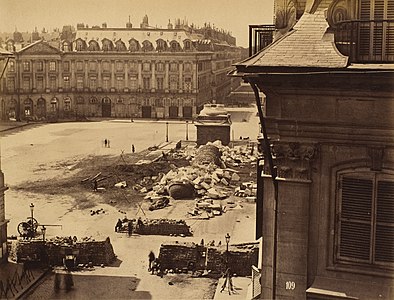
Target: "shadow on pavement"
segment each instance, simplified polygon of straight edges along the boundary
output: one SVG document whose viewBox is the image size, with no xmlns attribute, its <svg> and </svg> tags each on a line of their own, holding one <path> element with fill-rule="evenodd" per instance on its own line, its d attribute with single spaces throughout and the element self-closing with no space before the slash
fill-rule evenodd
<svg viewBox="0 0 394 300">
<path fill-rule="evenodd" d="M 25 296 L 23 299 L 151 299 L 152 297 L 148 291 L 135 291 L 141 279 L 130 276 L 108 276 L 67 272 L 56 273 L 52 273 L 46 277 L 42 283 L 35 289 Z"/>
</svg>

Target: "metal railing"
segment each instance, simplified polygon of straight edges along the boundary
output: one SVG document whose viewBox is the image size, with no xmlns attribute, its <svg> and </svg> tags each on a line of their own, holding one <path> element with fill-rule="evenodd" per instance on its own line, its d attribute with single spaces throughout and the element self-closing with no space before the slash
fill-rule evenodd
<svg viewBox="0 0 394 300">
<path fill-rule="evenodd" d="M 273 36 L 275 29 L 275 25 L 249 25 L 249 56 L 251 56 L 255 54 L 266 47 L 273 42 Z"/>
<path fill-rule="evenodd" d="M 260 270 L 256 267 L 252 265 L 252 299 L 253 299 L 261 294 L 261 274 Z"/>
<path fill-rule="evenodd" d="M 339 22 L 335 30 L 335 43 L 338 50 L 344 55 L 348 56 L 351 63 L 394 63 L 394 20 L 352 20 Z"/>
</svg>

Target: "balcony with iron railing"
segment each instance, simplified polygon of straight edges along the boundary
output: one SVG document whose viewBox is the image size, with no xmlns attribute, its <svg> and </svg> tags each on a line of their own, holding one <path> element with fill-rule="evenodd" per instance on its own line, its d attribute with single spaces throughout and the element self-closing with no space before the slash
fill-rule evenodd
<svg viewBox="0 0 394 300">
<path fill-rule="evenodd" d="M 349 56 L 349 63 L 394 63 L 394 20 L 350 20 L 338 22 L 335 29 L 335 44 L 338 50 L 344 55 Z"/>
<path fill-rule="evenodd" d="M 275 25 L 249 25 L 249 56 L 251 56 L 255 54 L 266 47 L 273 42 L 273 38 L 275 29 Z"/>
</svg>

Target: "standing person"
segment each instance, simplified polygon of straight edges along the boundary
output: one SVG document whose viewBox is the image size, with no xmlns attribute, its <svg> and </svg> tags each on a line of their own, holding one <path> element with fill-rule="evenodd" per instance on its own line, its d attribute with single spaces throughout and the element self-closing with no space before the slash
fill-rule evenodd
<svg viewBox="0 0 394 300">
<path fill-rule="evenodd" d="M 131 149 L 132 149 L 132 153 L 135 153 L 135 147 L 133 143 Z"/>
<path fill-rule="evenodd" d="M 151 271 L 153 265 L 153 261 L 154 262 L 156 258 L 155 259 L 155 255 L 152 250 L 151 252 L 150 250 L 149 256 L 148 254 L 149 261 L 148 272 Z"/>
<path fill-rule="evenodd" d="M 115 232 L 119 232 L 122 228 L 122 225 L 123 223 L 121 219 L 118 219 L 118 220 L 115 227 Z"/>
<path fill-rule="evenodd" d="M 132 223 L 130 220 L 128 223 L 128 235 L 131 236 L 132 235 L 133 227 Z"/>
<path fill-rule="evenodd" d="M 104 142 L 105 147 L 107 147 L 108 141 L 109 140 L 105 139 Z"/>
<path fill-rule="evenodd" d="M 110 148 L 110 142 L 109 138 L 107 142 L 108 144 L 108 148 Z"/>
</svg>

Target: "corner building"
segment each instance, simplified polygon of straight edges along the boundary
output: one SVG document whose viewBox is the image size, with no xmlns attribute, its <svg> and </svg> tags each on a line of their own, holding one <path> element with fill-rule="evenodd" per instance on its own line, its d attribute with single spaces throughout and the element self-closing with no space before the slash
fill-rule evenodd
<svg viewBox="0 0 394 300">
<path fill-rule="evenodd" d="M 44 120 L 71 119 L 88 117 L 149 118 L 192 118 L 201 110 L 204 104 L 226 96 L 239 85 L 240 80 L 226 76 L 234 63 L 240 61 L 242 53 L 241 48 L 235 45 L 235 38 L 228 33 L 206 25 L 202 28 L 193 28 L 178 21 L 175 27 L 169 23 L 166 29 L 149 27 L 147 15 L 139 28 L 133 28 L 129 22 L 125 28 L 107 28 L 106 23 L 101 27 L 88 28 L 79 24 L 71 39 L 59 41 L 59 48 L 42 40 L 37 41 L 15 52 L 15 60 L 10 62 L 3 84 L 2 93 L 1 118 L 32 119 Z"/>
<path fill-rule="evenodd" d="M 394 96 L 394 0 L 325 0 L 281 1 L 276 2 L 276 29 L 274 43 L 237 65 L 233 75 L 242 77 L 256 90 L 266 94 L 265 110 L 266 136 L 264 146 L 264 170 L 259 175 L 258 182 L 263 182 L 263 195 L 258 200 L 262 206 L 262 211 L 257 217 L 262 229 L 261 299 L 394 299 L 394 125 L 393 118 Z M 293 14 L 285 14 L 290 10 Z"/>
</svg>

